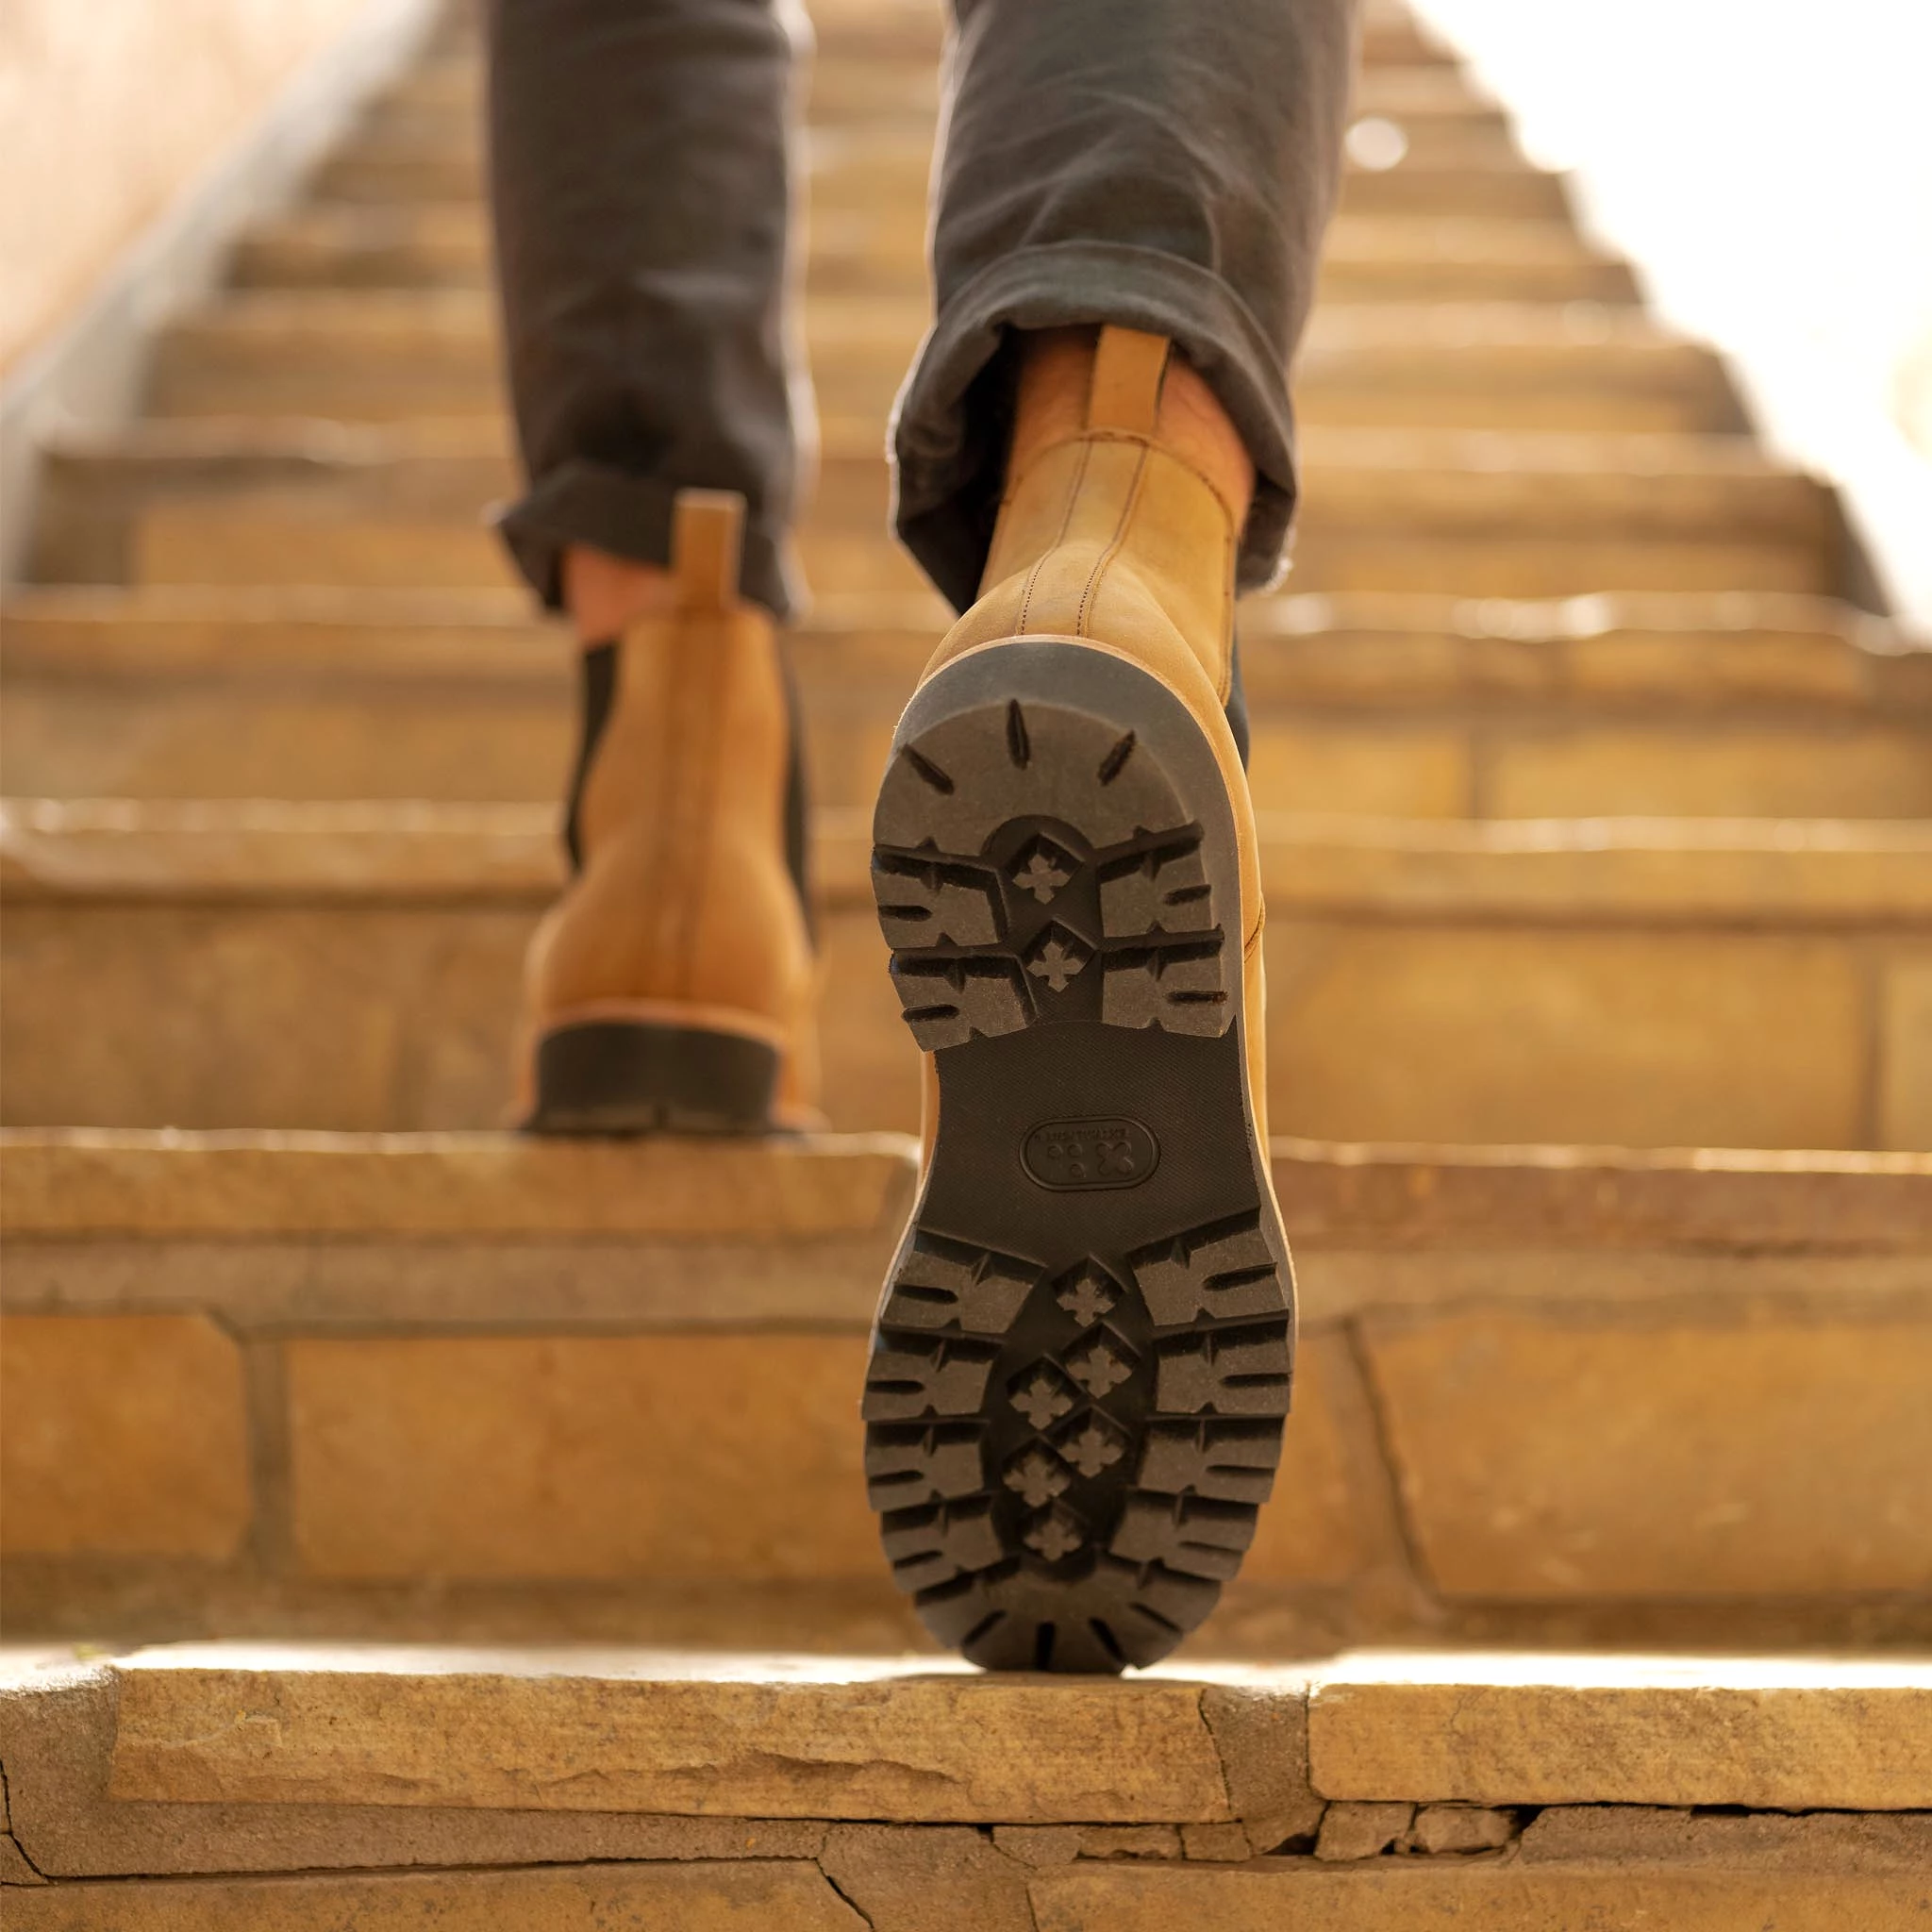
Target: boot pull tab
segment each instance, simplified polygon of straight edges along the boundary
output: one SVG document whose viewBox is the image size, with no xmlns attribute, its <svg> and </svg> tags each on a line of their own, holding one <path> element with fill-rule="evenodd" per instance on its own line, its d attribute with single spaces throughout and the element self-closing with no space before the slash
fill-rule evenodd
<svg viewBox="0 0 1932 1932">
<path fill-rule="evenodd" d="M 1110 325 L 1101 328 L 1092 368 L 1088 414 L 1089 429 L 1113 429 L 1151 438 L 1156 429 L 1160 398 L 1171 345 L 1168 338 Z"/>
<path fill-rule="evenodd" d="M 680 608 L 690 610 L 724 610 L 738 603 L 745 500 L 739 492 L 695 489 L 680 489 L 675 501 L 672 554 Z"/>
</svg>

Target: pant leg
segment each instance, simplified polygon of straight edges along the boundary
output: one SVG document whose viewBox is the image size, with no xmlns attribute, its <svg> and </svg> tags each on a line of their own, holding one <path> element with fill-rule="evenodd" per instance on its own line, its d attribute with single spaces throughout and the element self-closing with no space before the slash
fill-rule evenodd
<svg viewBox="0 0 1932 1932">
<path fill-rule="evenodd" d="M 787 0 L 488 0 L 490 175 L 510 391 L 528 489 L 500 522 L 513 557 L 548 605 L 558 604 L 561 551 L 577 541 L 646 563 L 669 562 L 673 498 L 683 486 L 736 490 L 748 500 L 742 592 L 783 618 L 795 602 L 787 561 L 802 428 L 809 436 L 810 396 L 787 354 L 787 254 L 793 74 L 805 26 Z"/>
<path fill-rule="evenodd" d="M 933 235 L 937 318 L 895 411 L 896 521 L 901 537 L 941 591 L 961 609 L 975 596 L 998 503 L 1012 389 L 1010 332 L 1107 321 L 1170 336 L 1214 389 L 1256 459 L 1258 485 L 1239 563 L 1241 589 L 1258 588 L 1277 574 L 1295 500 L 1293 429 L 1285 374 L 1311 302 L 1319 242 L 1334 202 L 1354 53 L 1354 0 L 955 0 Z"/>
</svg>

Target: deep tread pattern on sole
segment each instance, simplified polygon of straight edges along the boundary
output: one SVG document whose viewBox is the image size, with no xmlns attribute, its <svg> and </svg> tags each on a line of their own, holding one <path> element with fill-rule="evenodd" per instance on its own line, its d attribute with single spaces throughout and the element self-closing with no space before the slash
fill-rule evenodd
<svg viewBox="0 0 1932 1932">
<path fill-rule="evenodd" d="M 883 785 L 875 819 L 873 881 L 906 1021 L 926 1052 L 1022 1029 L 1042 1020 L 1100 1019 L 1107 1024 L 1217 1037 L 1230 1024 L 1241 944 L 1226 933 L 1200 857 L 1204 829 L 1184 811 L 1169 775 L 1132 733 L 1074 709 L 1010 701 L 949 717 L 897 750 Z"/>
<path fill-rule="evenodd" d="M 1207 741 L 1163 687 L 1081 646 L 1017 643 L 1008 694 L 967 688 L 951 707 L 937 678 L 906 719 L 875 814 L 874 889 L 908 1027 L 937 1060 L 941 1129 L 924 1190 L 882 1299 L 864 1399 L 867 1479 L 895 1577 L 934 1634 L 986 1667 L 1111 1672 L 1154 1662 L 1205 1618 L 1248 1546 L 1277 1465 L 1292 1366 L 1291 1275 L 1245 1100 L 1239 903 L 1231 819 Z"/>
</svg>

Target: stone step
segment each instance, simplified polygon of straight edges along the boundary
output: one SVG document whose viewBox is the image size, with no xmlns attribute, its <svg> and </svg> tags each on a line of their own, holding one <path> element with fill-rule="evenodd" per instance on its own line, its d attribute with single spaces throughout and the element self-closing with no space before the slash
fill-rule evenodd
<svg viewBox="0 0 1932 1932">
<path fill-rule="evenodd" d="M 899 56 L 857 56 L 826 51 L 811 64 L 806 92 L 806 112 L 814 125 L 930 128 L 937 115 L 940 94 L 937 46 Z M 414 66 L 383 91 L 372 105 L 370 122 L 428 131 L 471 133 L 481 121 L 484 91 L 483 66 L 477 58 L 436 59 Z M 1454 71 L 1426 68 L 1407 71 L 1418 103 L 1448 105 L 1472 93 Z M 1397 83 L 1394 98 L 1404 98 L 1403 83 Z"/>
<path fill-rule="evenodd" d="M 922 130 L 930 138 L 941 102 L 938 68 L 929 57 L 900 60 L 843 58 L 835 54 L 813 62 L 806 92 L 807 118 L 815 127 Z M 1372 63 L 1359 73 L 1353 101 L 1354 118 L 1390 120 L 1417 146 L 1434 139 L 1437 131 L 1466 125 L 1492 128 L 1505 125 L 1500 110 L 1452 66 L 1407 68 Z M 475 152 L 483 136 L 480 73 L 473 69 L 441 69 L 413 72 L 381 96 L 362 122 L 362 131 L 382 141 L 441 144 Z"/>
<path fill-rule="evenodd" d="M 1541 479 L 1535 473 L 1486 479 L 1465 491 L 1456 472 L 1369 466 L 1340 475 L 1309 466 L 1310 488 L 1330 492 L 1307 503 L 1302 518 L 1293 581 L 1312 592 L 1402 591 L 1491 597 L 1546 597 L 1595 591 L 1718 591 L 1731 589 L 1830 595 L 1843 581 L 1825 502 L 1798 478 L 1683 475 L 1634 504 L 1618 503 L 1620 483 L 1660 483 L 1665 479 L 1563 474 L 1531 513 L 1555 529 L 1524 529 L 1487 504 L 1526 496 Z M 516 580 L 495 537 L 477 521 L 456 523 L 266 495 L 235 505 L 189 500 L 158 504 L 142 514 L 134 532 L 132 577 L 146 584 L 294 584 L 411 588 L 502 588 Z M 798 544 L 808 582 L 824 594 L 918 594 L 924 581 L 906 556 L 870 533 L 860 535 L 808 521 Z M 1717 527 L 1671 523 L 1661 504 L 1686 498 Z M 1631 516 L 1635 529 L 1590 514 L 1606 498 Z"/>
<path fill-rule="evenodd" d="M 891 119 L 915 110 L 929 122 L 936 118 L 940 95 L 936 47 L 901 58 L 846 55 L 822 44 L 809 76 L 808 113 L 816 122 L 839 117 Z M 1487 109 L 1493 104 L 1461 69 L 1437 53 L 1418 63 L 1371 57 L 1357 70 L 1352 102 L 1354 114 L 1398 119 Z M 382 92 L 373 108 L 376 114 L 423 119 L 442 125 L 470 124 L 482 108 L 483 71 L 480 59 L 469 58 L 429 59 L 413 66 Z"/>
<path fill-rule="evenodd" d="M 1449 158 L 1434 165 L 1424 148 L 1382 166 L 1345 165 L 1338 206 L 1347 213 L 1568 220 L 1574 212 L 1564 182 L 1557 175 L 1531 168 L 1504 139 L 1476 129 L 1435 144 L 1450 150 Z M 910 245 L 924 232 L 930 162 L 929 141 L 894 132 L 825 131 L 811 153 L 808 171 L 812 215 L 873 216 Z M 438 206 L 475 208 L 483 188 L 472 160 L 363 158 L 348 155 L 325 162 L 313 177 L 312 191 L 324 199 L 376 208 Z M 1357 151 L 1393 155 L 1398 144 L 1380 145 L 1377 135 L 1357 135 Z"/>
<path fill-rule="evenodd" d="M 1802 600 L 1632 599 L 1498 608 L 1427 599 L 1292 597 L 1250 602 L 1241 620 L 1256 799 L 1262 809 L 1491 817 L 1626 815 L 1932 818 L 1932 653 L 1908 648 L 1886 624 Z M 33 591 L 0 608 L 0 763 L 22 792 L 46 796 L 361 798 L 555 801 L 572 753 L 575 704 L 570 645 L 513 594 L 187 589 Z M 945 620 L 936 604 L 863 598 L 822 606 L 792 633 L 814 796 L 827 806 L 869 807 L 897 715 Z"/>
<path fill-rule="evenodd" d="M 1603 591 L 1836 592 L 1845 573 L 1842 531 L 1833 498 L 1813 481 L 1773 467 L 1746 439 L 1315 429 L 1302 436 L 1306 480 L 1292 581 L 1308 591 L 1536 598 Z M 118 436 L 57 443 L 48 461 L 35 571 L 49 580 L 503 588 L 510 570 L 478 512 L 515 487 L 503 425 L 476 421 L 383 426 L 212 419 L 146 423 Z M 814 501 L 803 532 L 804 561 L 818 592 L 922 594 L 926 587 L 908 558 L 885 539 L 889 482 L 876 430 L 828 423 Z"/>
<path fill-rule="evenodd" d="M 816 50 L 811 77 L 816 90 L 834 75 L 836 85 L 874 86 L 889 99 L 900 81 L 926 83 L 937 67 L 941 43 L 935 27 L 939 10 L 921 3 L 914 10 L 921 18 L 895 21 L 883 30 L 876 22 L 850 25 L 827 22 L 823 0 L 811 9 Z M 1385 107 L 1384 88 L 1405 104 L 1474 92 L 1451 51 L 1410 20 L 1364 27 L 1355 101 L 1364 112 Z M 475 46 L 440 48 L 395 82 L 383 98 L 410 106 L 444 108 L 477 102 L 482 92 L 483 63 Z"/>
<path fill-rule="evenodd" d="M 372 116 L 328 157 L 314 177 L 313 190 L 325 198 L 352 201 L 452 201 L 483 194 L 484 129 L 476 112 L 436 120 L 388 110 Z M 1343 166 L 1374 174 L 1395 169 L 1486 169 L 1524 166 L 1503 113 L 1492 106 L 1465 98 L 1444 108 L 1418 108 L 1400 114 L 1359 113 L 1349 126 Z M 886 119 L 874 110 L 852 116 L 841 102 L 824 103 L 814 89 L 800 153 L 806 172 L 814 181 L 841 172 L 841 148 L 851 142 L 888 156 L 884 192 L 904 195 L 909 175 L 923 195 L 930 173 L 933 110 L 908 115 L 902 110 Z M 877 76 L 881 107 L 892 99 L 902 82 L 890 72 Z"/>
<path fill-rule="evenodd" d="M 494 299 L 473 291 L 258 291 L 230 295 L 162 332 L 154 348 L 148 407 L 160 416 L 290 415 L 352 420 L 472 416 L 498 419 L 504 409 Z M 833 296 L 808 305 L 805 319 L 807 346 L 827 414 L 883 416 L 927 320 L 922 300 Z"/>
<path fill-rule="evenodd" d="M 1310 425 L 1720 432 L 1744 427 L 1737 401 L 1718 359 L 1708 349 L 1664 335 L 1638 310 L 1597 305 L 1404 303 L 1326 308 L 1316 312 L 1297 360 L 1298 416 Z M 169 328 L 157 345 L 149 402 L 163 416 L 275 414 L 369 420 L 502 413 L 501 351 L 492 303 L 467 291 L 260 291 L 230 297 Z M 805 308 L 812 374 L 828 415 L 884 418 L 927 320 L 924 301 L 856 296 L 824 296 Z"/>
<path fill-rule="evenodd" d="M 873 1309 L 915 1180 L 912 1142 L 882 1136 L 738 1143 L 540 1142 L 506 1138 L 38 1131 L 5 1135 L 0 1156 L 8 1391 L 4 1434 L 9 1629 L 42 1634 L 259 1633 L 412 1640 L 458 1629 L 493 1640 L 903 1648 L 926 1644 L 891 1586 L 866 1504 L 855 1408 Z M 1303 1299 L 1296 1402 L 1274 1503 L 1204 1641 L 1226 1657 L 1305 1657 L 1343 1642 L 1837 1643 L 1910 1641 L 1932 1586 L 1923 1471 L 1932 1445 L 1923 1391 L 1932 1368 L 1932 1159 L 1896 1155 L 1635 1154 L 1557 1147 L 1483 1150 L 1276 1142 L 1274 1166 Z"/>
<path fill-rule="evenodd" d="M 1263 821 L 1262 865 L 1271 908 L 1270 1091 L 1279 1129 L 1337 1138 L 1791 1147 L 1932 1147 L 1932 824 L 1737 820 L 1442 821 L 1274 815 Z M 502 1120 L 522 948 L 559 874 L 552 807 L 259 802 L 17 801 L 7 814 L 4 1045 L 9 1123 L 365 1129 L 484 1126 Z M 916 1124 L 918 1062 L 896 1010 L 867 880 L 862 812 L 823 818 L 818 845 L 827 1115 L 838 1128 L 908 1127 Z"/>
<path fill-rule="evenodd" d="M 490 242 L 480 209 L 470 204 L 373 207 L 349 203 L 311 202 L 264 223 L 240 242 L 231 267 L 240 287 L 443 287 L 482 289 L 491 285 Z M 883 224 L 863 214 L 814 213 L 804 258 L 812 289 L 873 289 L 924 298 L 928 284 L 922 253 L 908 253 L 901 225 Z"/>
<path fill-rule="evenodd" d="M 1299 1667 L 1180 1666 L 1124 1683 L 986 1676 L 885 1657 L 720 1654 L 227 1642 L 161 1645 L 88 1660 L 42 1652 L 11 1662 L 1 1697 L 20 1880 L 8 1916 L 23 1931 L 322 1932 L 334 1927 L 675 1925 L 684 1932 L 781 1926 L 798 1932 L 1164 1932 L 1175 1924 L 1250 1932 L 1290 1924 L 1373 1932 L 1656 1924 L 1694 1932 L 1774 1924 L 1783 1932 L 1902 1932 L 1931 1907 L 1926 1666 L 1914 1660 L 1357 1651 Z"/>
<path fill-rule="evenodd" d="M 339 424 L 317 418 L 237 416 L 194 419 L 147 418 L 110 431 L 55 434 L 44 444 L 45 487 L 52 499 L 40 546 L 48 573 L 125 545 L 129 515 L 171 498 L 220 499 L 233 506 L 267 494 L 469 520 L 515 488 L 517 472 L 505 422 L 424 417 L 394 425 Z M 1303 465 L 1319 478 L 1307 496 L 1383 498 L 1412 522 L 1440 472 L 1459 476 L 1466 535 L 1507 514 L 1531 535 L 1562 528 L 1573 503 L 1592 527 L 1762 531 L 1794 541 L 1820 534 L 1818 485 L 1768 458 L 1750 438 L 1648 433 L 1341 429 L 1315 426 L 1299 439 Z M 888 469 L 874 425 L 836 417 L 823 424 L 816 485 L 808 512 L 820 524 L 887 547 Z"/>
<path fill-rule="evenodd" d="M 1320 270 L 1323 300 L 1351 303 L 1384 301 L 1634 303 L 1637 291 L 1628 266 L 1590 247 L 1568 224 L 1543 221 L 1341 215 L 1327 231 Z M 485 288 L 490 280 L 489 242 L 482 222 L 474 211 L 440 208 L 378 209 L 341 204 L 312 204 L 266 223 L 242 241 L 233 262 L 234 280 L 242 288 Z M 873 224 L 818 217 L 810 227 L 808 264 L 809 290 L 832 293 L 868 289 L 925 298 L 926 273 L 923 258 L 881 246 Z"/>
</svg>

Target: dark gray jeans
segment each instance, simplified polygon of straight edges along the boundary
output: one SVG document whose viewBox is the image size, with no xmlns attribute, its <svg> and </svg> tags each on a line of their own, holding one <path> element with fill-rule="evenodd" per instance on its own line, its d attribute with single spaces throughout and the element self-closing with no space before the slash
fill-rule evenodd
<svg viewBox="0 0 1932 1932">
<path fill-rule="evenodd" d="M 1240 568 L 1243 589 L 1262 585 L 1277 569 L 1296 491 L 1286 369 L 1310 304 L 1318 244 L 1334 199 L 1352 58 L 1354 0 L 954 0 L 933 238 L 936 322 L 902 393 L 892 431 L 898 533 L 941 591 L 961 608 L 975 596 L 998 500 L 1010 404 L 1012 331 L 1109 321 L 1170 336 L 1210 383 L 1246 440 L 1259 476 Z M 749 505 L 743 591 L 783 617 L 797 602 L 784 558 L 797 493 L 795 416 L 784 349 L 794 36 L 774 0 L 489 0 L 491 180 L 512 396 L 529 488 L 502 525 L 519 563 L 548 603 L 558 603 L 561 550 L 576 541 L 647 562 L 667 562 L 673 497 L 687 485 L 739 490 Z"/>
</svg>

